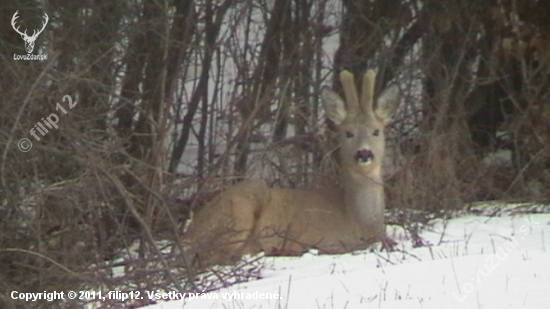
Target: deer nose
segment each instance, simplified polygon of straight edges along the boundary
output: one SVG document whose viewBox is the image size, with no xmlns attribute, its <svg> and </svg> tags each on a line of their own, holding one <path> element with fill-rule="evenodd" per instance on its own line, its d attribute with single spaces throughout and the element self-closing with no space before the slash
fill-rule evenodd
<svg viewBox="0 0 550 309">
<path fill-rule="evenodd" d="M 357 151 L 355 155 L 355 160 L 359 163 L 361 164 L 366 163 L 370 163 L 373 159 L 374 161 L 374 155 L 372 151 L 371 150 L 363 149 L 358 151 Z"/>
</svg>

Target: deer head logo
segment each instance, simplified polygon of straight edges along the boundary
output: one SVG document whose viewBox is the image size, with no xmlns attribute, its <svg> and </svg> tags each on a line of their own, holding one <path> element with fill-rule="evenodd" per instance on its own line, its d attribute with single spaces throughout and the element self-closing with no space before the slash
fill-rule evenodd
<svg viewBox="0 0 550 309">
<path fill-rule="evenodd" d="M 39 34 L 43 31 L 49 20 L 49 18 L 46 12 L 44 17 L 45 21 L 43 24 L 42 29 L 37 32 L 33 29 L 33 33 L 31 36 L 27 35 L 27 29 L 23 32 L 19 31 L 19 25 L 16 29 L 15 19 L 19 18 L 18 13 L 18 11 L 16 11 L 12 18 L 12 19 L 11 23 L 14 30 L 21 35 L 25 43 L 25 47 L 28 54 L 32 53 L 33 50 L 35 45 L 35 42 Z"/>
</svg>

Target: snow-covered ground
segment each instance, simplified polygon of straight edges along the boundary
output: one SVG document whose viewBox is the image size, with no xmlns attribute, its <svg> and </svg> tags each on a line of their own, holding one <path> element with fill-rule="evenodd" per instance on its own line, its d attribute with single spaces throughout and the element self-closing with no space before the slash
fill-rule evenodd
<svg viewBox="0 0 550 309">
<path fill-rule="evenodd" d="M 436 220 L 420 234 L 427 246 L 412 248 L 412 242 L 402 228 L 388 226 L 388 234 L 398 242 L 397 250 L 391 252 L 372 250 L 342 255 L 317 255 L 311 252 L 301 257 L 268 257 L 263 259 L 262 279 L 231 286 L 215 292 L 191 295 L 181 300 L 166 301 L 160 300 L 156 304 L 144 308 L 152 309 L 199 308 L 336 308 L 527 308 L 550 308 L 550 213 L 513 214 L 515 207 L 498 212 L 484 211 L 479 215 L 469 215 L 449 220 Z"/>
</svg>

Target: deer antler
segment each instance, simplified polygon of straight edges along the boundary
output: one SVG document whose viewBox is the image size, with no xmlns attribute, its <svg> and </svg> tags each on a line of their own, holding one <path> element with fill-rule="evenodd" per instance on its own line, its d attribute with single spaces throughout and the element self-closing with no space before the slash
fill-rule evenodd
<svg viewBox="0 0 550 309">
<path fill-rule="evenodd" d="M 348 71 L 345 70 L 340 73 L 340 78 L 343 88 L 347 105 L 348 111 L 357 111 L 359 108 L 358 98 L 354 80 L 354 75 Z"/>
<path fill-rule="evenodd" d="M 44 13 L 45 14 L 44 19 L 45 17 L 45 21 L 43 23 L 42 29 L 37 32 L 36 34 L 34 33 L 36 30 L 33 31 L 33 35 L 32 36 L 33 38 L 38 36 L 45 28 L 45 27 L 47 24 L 49 20 L 48 14 Z"/>
<path fill-rule="evenodd" d="M 373 109 L 373 103 L 374 85 L 376 76 L 376 72 L 373 70 L 368 70 L 363 77 L 363 81 L 361 97 L 361 105 L 365 113 L 372 113 Z"/>
<path fill-rule="evenodd" d="M 17 17 L 18 11 L 16 11 L 12 18 L 11 23 L 12 26 L 14 30 L 18 33 L 23 36 L 26 36 L 26 31 L 25 29 L 25 33 L 23 33 L 19 31 L 19 27 L 16 28 L 15 21 L 15 20 L 20 17 L 18 15 Z"/>
<path fill-rule="evenodd" d="M 16 14 L 18 14 L 18 11 L 15 11 L 17 12 L 13 15 L 11 23 L 14 30 L 22 36 L 26 37 L 24 38 L 34 39 L 44 30 L 49 20 L 49 18 L 47 14 L 45 12 L 45 17 L 44 15 L 45 20 L 43 23 L 42 28 L 37 33 L 36 30 L 33 30 L 33 34 L 30 36 L 29 37 L 26 33 L 27 29 L 23 34 L 20 30 L 19 32 L 19 26 L 16 28 L 15 20 L 20 17 Z"/>
</svg>

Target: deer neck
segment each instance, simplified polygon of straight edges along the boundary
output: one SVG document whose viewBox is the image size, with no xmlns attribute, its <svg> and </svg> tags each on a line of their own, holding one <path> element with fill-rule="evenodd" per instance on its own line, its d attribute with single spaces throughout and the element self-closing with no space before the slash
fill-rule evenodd
<svg viewBox="0 0 550 309">
<path fill-rule="evenodd" d="M 346 210 L 346 214 L 358 222 L 363 229 L 383 229 L 384 224 L 384 210 L 385 206 L 383 186 L 383 181 L 380 173 L 375 173 L 370 177 L 359 174 L 352 171 L 346 171 L 342 173 L 344 199 Z"/>
</svg>

